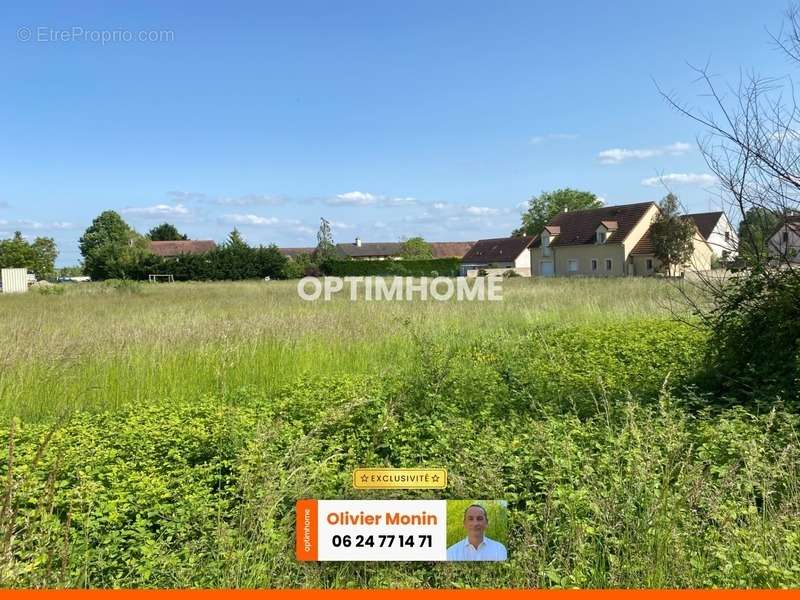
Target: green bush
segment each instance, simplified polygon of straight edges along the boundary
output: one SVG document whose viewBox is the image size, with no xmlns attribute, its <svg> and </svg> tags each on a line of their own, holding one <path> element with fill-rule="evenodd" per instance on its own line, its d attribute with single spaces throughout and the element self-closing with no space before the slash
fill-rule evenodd
<svg viewBox="0 0 800 600">
<path fill-rule="evenodd" d="M 753 406 L 763 403 L 767 408 L 779 399 L 796 409 L 800 407 L 800 370 L 797 359 L 800 345 L 800 272 L 789 270 L 771 270 L 755 269 L 732 278 L 719 288 L 714 288 L 714 308 L 708 317 L 708 327 L 711 334 L 708 362 L 709 368 L 704 379 L 704 386 L 728 403 L 745 402 Z"/>
</svg>

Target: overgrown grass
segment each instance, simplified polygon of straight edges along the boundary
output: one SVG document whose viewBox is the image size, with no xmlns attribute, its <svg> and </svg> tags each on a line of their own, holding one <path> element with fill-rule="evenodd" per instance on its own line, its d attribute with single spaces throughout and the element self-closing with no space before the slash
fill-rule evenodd
<svg viewBox="0 0 800 600">
<path fill-rule="evenodd" d="M 51 418 L 71 409 L 106 410 L 167 399 L 177 401 L 248 385 L 274 391 L 302 374 L 379 374 L 412 364 L 414 358 L 410 340 L 416 331 L 433 338 L 470 340 L 506 333 L 522 333 L 563 323 L 612 322 L 639 316 L 667 316 L 673 306 L 671 288 L 661 280 L 552 280 L 517 279 L 505 281 L 503 302 L 351 302 L 343 293 L 330 302 L 305 302 L 298 298 L 295 282 L 261 282 L 109 285 L 105 284 L 73 285 L 62 295 L 0 295 L 0 415 L 16 414 L 27 419 Z"/>
</svg>

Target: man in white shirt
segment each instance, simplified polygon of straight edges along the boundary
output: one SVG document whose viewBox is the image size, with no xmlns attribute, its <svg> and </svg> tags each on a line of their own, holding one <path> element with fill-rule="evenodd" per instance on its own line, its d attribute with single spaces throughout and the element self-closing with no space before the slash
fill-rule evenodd
<svg viewBox="0 0 800 600">
<path fill-rule="evenodd" d="M 455 543 L 447 549 L 447 561 L 501 561 L 507 559 L 507 551 L 504 545 L 485 536 L 485 531 L 488 526 L 488 515 L 484 507 L 476 504 L 468 507 L 464 516 L 464 526 L 468 534 L 466 538 Z"/>
</svg>

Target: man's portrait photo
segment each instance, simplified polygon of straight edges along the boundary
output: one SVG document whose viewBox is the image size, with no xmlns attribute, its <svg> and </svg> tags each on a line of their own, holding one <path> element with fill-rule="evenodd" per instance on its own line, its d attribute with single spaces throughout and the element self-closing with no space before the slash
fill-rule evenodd
<svg viewBox="0 0 800 600">
<path fill-rule="evenodd" d="M 505 501 L 491 501 L 449 500 L 447 504 L 448 544 L 447 561 L 502 561 L 507 559 L 507 551 L 505 546 L 507 526 Z"/>
</svg>

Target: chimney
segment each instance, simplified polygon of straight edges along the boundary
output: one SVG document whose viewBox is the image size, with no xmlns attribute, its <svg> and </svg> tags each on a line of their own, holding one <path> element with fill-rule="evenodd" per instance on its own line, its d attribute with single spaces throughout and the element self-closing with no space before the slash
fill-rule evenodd
<svg viewBox="0 0 800 600">
<path fill-rule="evenodd" d="M 356 247 L 361 247 L 362 245 L 361 239 L 358 237 L 355 238 L 355 243 Z"/>
</svg>

